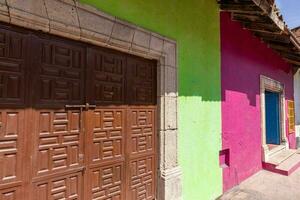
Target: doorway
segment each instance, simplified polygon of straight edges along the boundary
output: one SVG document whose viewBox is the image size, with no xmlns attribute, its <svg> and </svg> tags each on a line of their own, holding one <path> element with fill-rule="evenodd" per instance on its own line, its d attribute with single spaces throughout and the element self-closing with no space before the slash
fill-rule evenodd
<svg viewBox="0 0 300 200">
<path fill-rule="evenodd" d="M 125 200 L 143 199 L 152 200 L 156 198 L 157 127 L 156 76 L 156 61 L 134 56 L 109 49 L 90 45 L 45 34 L 0 25 L 0 167 L 0 199 L 25 200 L 39 200 L 62 199 L 74 200 L 111 199 Z"/>
<path fill-rule="evenodd" d="M 265 76 L 261 75 L 260 78 L 261 117 L 262 149 L 262 158 L 263 162 L 267 162 L 272 155 L 289 148 L 288 140 L 286 135 L 285 124 L 286 113 L 285 112 L 285 89 L 283 84 L 275 80 Z"/>
</svg>

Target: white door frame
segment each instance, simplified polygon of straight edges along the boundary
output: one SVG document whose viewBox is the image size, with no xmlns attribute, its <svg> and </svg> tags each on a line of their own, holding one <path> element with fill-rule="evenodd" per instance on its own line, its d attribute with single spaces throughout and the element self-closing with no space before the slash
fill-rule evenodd
<svg viewBox="0 0 300 200">
<path fill-rule="evenodd" d="M 280 96 L 280 120 L 279 118 L 280 124 L 280 146 L 285 146 L 284 150 L 289 148 L 288 140 L 286 134 L 286 126 L 285 121 L 286 117 L 285 100 L 285 91 L 284 84 L 281 83 L 268 77 L 261 75 L 260 78 L 260 100 L 261 116 L 262 148 L 262 159 L 265 163 L 269 158 L 272 153 L 269 149 L 266 142 L 266 133 L 265 104 L 265 91 L 277 92 Z"/>
</svg>

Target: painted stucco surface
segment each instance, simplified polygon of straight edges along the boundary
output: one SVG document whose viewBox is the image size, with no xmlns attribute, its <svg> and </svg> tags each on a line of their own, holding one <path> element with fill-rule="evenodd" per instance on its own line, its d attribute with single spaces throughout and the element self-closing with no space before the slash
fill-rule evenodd
<svg viewBox="0 0 300 200">
<path fill-rule="evenodd" d="M 298 70 L 294 75 L 294 91 L 295 109 L 295 130 L 297 139 L 298 147 L 300 147 L 300 70 Z"/>
<path fill-rule="evenodd" d="M 260 75 L 267 76 L 284 84 L 285 90 L 286 100 L 293 99 L 293 74 L 289 65 L 277 54 L 257 38 L 250 32 L 242 28 L 241 23 L 231 21 L 230 13 L 221 13 L 221 81 L 222 85 L 221 89 L 222 93 L 222 143 L 223 149 L 230 149 L 230 164 L 228 168 L 223 169 L 223 189 L 227 190 L 244 180 L 261 169 L 262 169 L 261 140 L 261 128 L 260 97 Z M 291 133 L 288 137 L 291 147 L 295 147 L 295 135 Z"/>
<path fill-rule="evenodd" d="M 221 147 L 221 110 L 220 69 L 219 10 L 216 1 L 198 0 L 189 0 L 185 1 L 179 0 L 153 0 L 149 1 L 133 0 L 81 0 L 81 2 L 89 4 L 117 17 L 171 38 L 177 41 L 178 48 L 179 90 L 179 163 L 183 173 L 183 200 L 190 200 L 197 199 L 206 200 L 210 200 L 214 199 L 222 193 L 222 173 L 218 161 L 218 153 Z"/>
</svg>

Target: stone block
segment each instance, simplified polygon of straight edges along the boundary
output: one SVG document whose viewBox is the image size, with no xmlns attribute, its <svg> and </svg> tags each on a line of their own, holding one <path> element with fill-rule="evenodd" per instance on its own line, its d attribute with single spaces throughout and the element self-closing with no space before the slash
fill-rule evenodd
<svg viewBox="0 0 300 200">
<path fill-rule="evenodd" d="M 158 125 L 157 129 L 160 131 L 165 129 L 165 98 L 163 97 L 158 97 L 157 101 L 158 107 L 158 111 L 157 109 L 158 115 Z"/>
<path fill-rule="evenodd" d="M 147 53 L 149 51 L 150 43 L 151 34 L 148 32 L 141 29 L 137 29 L 135 32 L 133 40 L 132 49 L 135 51 L 139 51 Z"/>
<path fill-rule="evenodd" d="M 176 96 L 178 95 L 177 84 L 178 77 L 177 74 L 177 69 L 173 67 L 167 66 L 165 66 L 165 85 L 165 96 Z"/>
<path fill-rule="evenodd" d="M 72 0 L 45 0 L 46 10 L 47 8 L 48 15 L 50 22 L 50 33 L 73 39 L 80 39 L 80 31 L 78 18 L 77 14 L 77 10 L 75 4 Z"/>
<path fill-rule="evenodd" d="M 166 39 L 164 42 L 163 48 L 163 52 L 166 56 L 165 64 L 168 66 L 176 67 L 176 56 L 177 58 L 176 51 L 176 44 L 168 41 Z"/>
<path fill-rule="evenodd" d="M 10 13 L 11 23 L 20 26 L 25 27 L 29 27 L 36 30 L 41 30 L 45 32 L 49 32 L 49 22 L 47 13 L 45 5 L 43 0 L 25 0 L 27 1 L 19 0 L 7 0 L 7 3 L 9 7 L 10 11 Z"/>
<path fill-rule="evenodd" d="M 104 43 L 108 41 L 112 32 L 112 29 L 115 22 L 115 18 L 111 17 L 100 11 L 95 9 L 95 8 L 77 3 L 77 8 L 80 26 L 81 32 L 81 40 L 86 41 L 92 42 L 93 43 L 95 41 L 100 42 L 104 42 Z"/>
<path fill-rule="evenodd" d="M 150 52 L 152 52 L 158 54 L 162 54 L 163 46 L 164 41 L 163 38 L 160 37 L 156 35 L 152 34 L 151 36 L 150 43 Z"/>
<path fill-rule="evenodd" d="M 113 29 L 110 42 L 113 46 L 114 45 L 128 49 L 130 48 L 132 43 L 135 30 L 136 29 L 132 26 L 129 26 L 125 23 L 121 22 L 118 20 L 115 24 L 113 28 Z"/>
<path fill-rule="evenodd" d="M 6 22 L 10 22 L 10 18 L 9 14 L 8 7 L 5 0 L 0 0 L 0 21 Z"/>
<path fill-rule="evenodd" d="M 100 34 L 99 33 L 84 29 L 81 29 L 80 38 L 80 40 L 83 42 L 87 42 L 96 45 L 102 46 L 106 46 L 107 43 L 110 37 L 106 35 Z"/>
<path fill-rule="evenodd" d="M 166 95 L 165 90 L 165 69 L 166 71 L 165 67 L 161 61 L 159 61 L 157 69 L 157 78 L 158 76 L 157 83 L 157 96 L 164 96 Z M 163 58 L 164 57 L 160 58 L 163 59 Z"/>
<path fill-rule="evenodd" d="M 177 156 L 177 146 L 178 148 L 177 139 L 177 130 L 165 130 L 163 134 L 164 134 L 164 152 L 165 156 L 164 163 L 165 161 L 164 168 L 167 169 L 171 169 L 177 166 L 178 165 Z"/>
<path fill-rule="evenodd" d="M 175 168 L 169 170 L 161 171 L 159 172 L 158 187 L 158 200 L 181 200 L 182 198 L 182 190 L 181 179 L 182 173 L 181 175 L 181 170 L 179 167 L 175 167 Z"/>
<path fill-rule="evenodd" d="M 158 141 L 159 157 L 158 155 L 159 161 L 159 169 L 165 169 L 165 135 L 163 130 L 157 132 L 159 133 L 158 136 Z"/>
<path fill-rule="evenodd" d="M 165 112 L 165 120 L 164 129 L 166 130 L 173 129 L 177 129 L 177 98 L 175 97 L 164 97 L 165 101 L 164 100 Z"/>
</svg>

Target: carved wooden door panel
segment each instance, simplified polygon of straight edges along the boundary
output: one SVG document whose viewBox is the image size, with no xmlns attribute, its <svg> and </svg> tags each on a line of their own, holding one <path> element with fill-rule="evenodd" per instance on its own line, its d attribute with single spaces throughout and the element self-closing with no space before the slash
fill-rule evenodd
<svg viewBox="0 0 300 200">
<path fill-rule="evenodd" d="M 28 38 L 25 32 L 14 32 L 9 30 L 9 27 L 1 26 L 0 29 L 0 200 L 18 200 L 22 198 L 23 187 L 25 183 L 24 178 L 24 171 L 26 170 L 25 159 L 25 152 L 24 143 L 26 124 L 26 120 L 25 115 L 27 103 L 26 92 L 28 66 L 25 59 L 27 57 L 26 50 L 28 43 Z"/>
<path fill-rule="evenodd" d="M 126 173 L 127 177 L 127 199 L 142 200 L 155 199 L 155 195 L 156 187 L 155 183 L 156 179 L 156 153 L 155 149 L 156 147 L 155 143 L 156 137 L 156 125 L 155 121 L 156 111 L 155 107 L 150 106 L 148 107 L 141 106 L 139 107 L 130 107 L 127 113 L 128 124 L 127 135 L 127 169 Z"/>
<path fill-rule="evenodd" d="M 87 127 L 89 154 L 87 172 L 89 181 L 87 191 L 89 199 L 95 200 L 99 199 L 130 200 L 142 200 L 155 199 L 156 195 L 155 184 L 156 178 L 156 67 L 154 62 L 99 48 L 89 48 L 87 57 L 88 67 L 88 79 L 87 90 L 89 91 L 88 98 L 89 104 L 96 104 L 96 109 L 89 111 L 89 116 L 90 122 Z"/>
<path fill-rule="evenodd" d="M 90 111 L 88 115 L 90 120 L 88 132 L 89 136 L 88 147 L 89 147 L 88 152 L 89 152 L 87 170 L 87 186 L 86 190 L 88 199 L 94 200 L 101 199 L 109 199 L 120 200 L 125 198 L 124 192 L 125 190 L 124 186 L 125 174 L 125 159 L 124 146 L 126 111 L 123 107 L 112 107 L 110 108 L 98 106 L 95 110 Z"/>
<path fill-rule="evenodd" d="M 89 92 L 88 97 L 89 104 L 95 104 L 96 108 L 88 113 L 90 121 L 87 128 L 89 153 L 87 171 L 89 183 L 86 189 L 89 199 L 93 200 L 102 199 L 106 199 L 121 200 L 125 199 L 125 149 L 126 119 L 125 92 L 125 81 L 126 64 L 124 55 L 112 51 L 108 51 L 98 48 L 89 48 L 87 56 L 88 70 L 87 77 L 88 83 L 87 87 Z"/>
<path fill-rule="evenodd" d="M 50 200 L 55 199 L 78 200 L 83 199 L 83 185 L 84 179 L 83 175 L 85 164 L 84 159 L 84 126 L 85 114 L 81 107 L 68 108 L 67 105 L 80 105 L 85 103 L 85 75 L 85 49 L 81 46 L 63 41 L 52 39 L 36 37 L 34 36 L 32 44 L 37 53 L 33 57 L 33 62 L 34 70 L 31 74 L 33 80 L 32 89 L 33 93 L 32 97 L 33 115 L 33 126 L 31 134 L 33 139 L 31 152 L 32 158 L 32 175 L 31 179 L 32 185 L 32 194 L 31 199 L 36 200 Z"/>
<path fill-rule="evenodd" d="M 151 200 L 156 198 L 156 155 L 157 157 L 156 144 L 157 131 L 156 122 L 156 64 L 155 62 L 136 57 L 128 57 L 127 62 L 127 75 L 128 79 L 127 94 L 128 92 L 127 100 L 129 105 L 127 110 L 126 151 L 126 183 L 126 193 L 127 199 L 138 200 Z"/>
</svg>

